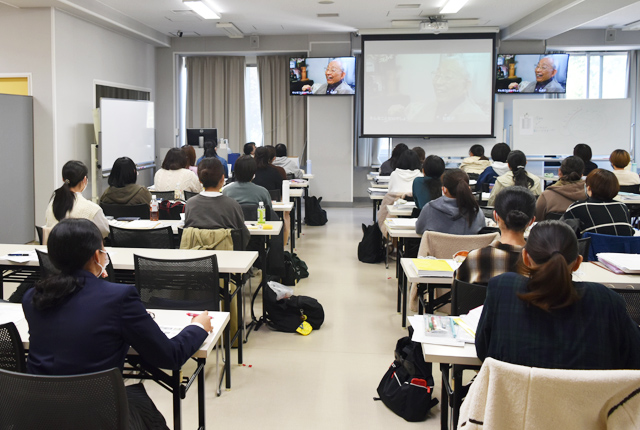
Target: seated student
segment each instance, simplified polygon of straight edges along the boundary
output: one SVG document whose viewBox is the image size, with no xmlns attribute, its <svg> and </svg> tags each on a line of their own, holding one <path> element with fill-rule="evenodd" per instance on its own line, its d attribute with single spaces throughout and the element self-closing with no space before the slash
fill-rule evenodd
<svg viewBox="0 0 640 430">
<path fill-rule="evenodd" d="M 485 151 L 483 145 L 475 144 L 470 148 L 469 153 L 469 157 L 464 158 L 459 168 L 464 171 L 469 175 L 473 175 L 477 178 L 481 174 L 491 165 L 491 162 L 484 154 Z"/>
<path fill-rule="evenodd" d="M 198 159 L 196 163 L 196 167 L 204 158 L 209 158 L 211 157 L 216 158 L 220 161 L 223 166 L 226 178 L 228 174 L 228 165 L 227 160 L 217 154 L 217 142 L 207 141 L 203 144 L 204 148 L 204 152 L 203 156 Z"/>
<path fill-rule="evenodd" d="M 388 192 L 390 193 L 402 195 L 412 195 L 412 187 L 414 179 L 423 176 L 419 159 L 416 153 L 411 150 L 407 151 L 403 152 L 399 159 L 395 170 L 391 173 L 388 186 Z"/>
<path fill-rule="evenodd" d="M 105 190 L 100 199 L 100 203 L 111 204 L 127 205 L 150 204 L 152 196 L 146 187 L 136 184 L 138 174 L 135 163 L 128 157 L 122 157 L 117 159 L 114 163 L 108 179 L 109 187 Z"/>
<path fill-rule="evenodd" d="M 589 282 L 573 282 L 571 273 L 578 269 L 583 259 L 578 252 L 576 236 L 569 226 L 559 221 L 545 221 L 533 227 L 521 256 L 529 276 L 512 273 L 506 273 L 491 279 L 488 285 L 486 299 L 476 334 L 475 344 L 478 357 L 482 360 L 488 357 L 518 365 L 545 368 L 576 369 L 640 369 L 640 328 L 629 318 L 623 299 L 618 294 L 601 284 Z"/>
<path fill-rule="evenodd" d="M 628 152 L 621 149 L 617 149 L 612 152 L 609 159 L 613 169 L 613 172 L 616 176 L 620 185 L 623 186 L 640 184 L 640 178 L 638 174 L 627 169 L 630 163 L 630 156 Z"/>
<path fill-rule="evenodd" d="M 573 151 L 573 155 L 578 157 L 582 159 L 584 163 L 585 167 L 583 174 L 583 176 L 587 176 L 591 171 L 598 168 L 597 164 L 596 164 L 591 161 L 592 155 L 592 151 L 589 145 L 582 143 L 575 145 Z"/>
<path fill-rule="evenodd" d="M 42 375 L 72 375 L 89 373 L 124 367 L 125 358 L 131 346 L 145 360 L 154 366 L 166 369 L 179 369 L 198 349 L 213 328 L 207 311 L 191 319 L 192 323 L 171 339 L 165 335 L 141 302 L 138 292 L 133 285 L 116 284 L 101 279 L 109 260 L 103 246 L 101 233 L 94 224 L 84 219 L 64 219 L 51 230 L 48 242 L 48 254 L 52 262 L 62 273 L 42 279 L 24 295 L 22 306 L 29 326 L 30 344 L 27 366 L 27 373 Z M 139 402 L 132 402 L 133 396 L 129 396 L 129 406 L 132 423 L 143 421 L 146 428 L 167 428 L 164 419 L 149 398 L 146 403 L 152 407 L 138 407 Z M 126 386 L 138 398 L 147 395 L 142 385 Z"/>
<path fill-rule="evenodd" d="M 488 203 L 489 206 L 493 206 L 497 194 L 503 189 L 514 185 L 523 186 L 531 190 L 535 196 L 539 196 L 542 192 L 541 180 L 537 176 L 526 171 L 525 168 L 527 162 L 525 154 L 521 150 L 510 151 L 507 161 L 510 171 L 498 177 L 492 190 Z"/>
<path fill-rule="evenodd" d="M 424 163 L 426 156 L 426 154 L 423 148 L 418 146 L 411 149 L 414 153 L 415 152 L 418 157 L 420 161 L 420 162 L 421 167 Z"/>
<path fill-rule="evenodd" d="M 192 171 L 197 175 L 196 157 L 196 153 L 194 147 L 190 145 L 185 145 L 181 147 L 181 149 L 184 153 L 187 159 L 188 167 L 188 169 Z"/>
<path fill-rule="evenodd" d="M 183 191 L 200 192 L 202 187 L 195 173 L 187 168 L 188 164 L 187 158 L 180 148 L 172 148 L 167 153 L 163 161 L 162 166 L 156 173 L 154 177 L 154 187 L 156 191 L 172 191 L 178 189 Z"/>
<path fill-rule="evenodd" d="M 270 153 L 268 148 L 264 147 L 260 147 L 256 149 L 255 158 L 257 165 L 257 169 L 252 182 L 269 190 L 281 190 L 282 186 L 283 178 L 276 168 L 270 164 Z"/>
<path fill-rule="evenodd" d="M 423 166 L 424 177 L 416 177 L 413 182 L 412 187 L 412 193 L 417 208 L 421 209 L 431 200 L 438 198 L 442 195 L 442 186 L 441 177 L 445 170 L 445 164 L 442 158 L 436 155 L 429 155 L 425 160 Z"/>
<path fill-rule="evenodd" d="M 408 146 L 404 143 L 400 143 L 394 147 L 390 158 L 381 164 L 379 171 L 379 176 L 390 176 L 391 172 L 395 170 L 397 162 L 401 154 L 405 151 L 409 150 Z"/>
<path fill-rule="evenodd" d="M 52 228 L 60 221 L 66 218 L 82 218 L 90 220 L 97 226 L 103 238 L 109 236 L 109 224 L 100 206 L 84 198 L 82 194 L 86 187 L 88 182 L 87 176 L 88 170 L 86 166 L 81 162 L 72 160 L 64 164 L 62 171 L 63 185 L 59 188 L 55 190 L 51 201 L 50 201 L 45 213 L 45 227 Z"/>
<path fill-rule="evenodd" d="M 505 143 L 498 143 L 491 149 L 491 157 L 493 161 L 490 166 L 485 169 L 478 177 L 476 185 L 476 191 L 482 192 L 483 188 L 483 184 L 494 184 L 499 176 L 503 175 L 510 170 L 507 161 L 508 156 L 511 151 L 510 147 Z"/>
<path fill-rule="evenodd" d="M 586 191 L 588 198 L 582 202 L 576 202 L 569 206 L 562 218 L 563 220 L 576 219 L 580 221 L 580 234 L 587 232 L 610 235 L 623 236 L 634 236 L 634 230 L 630 222 L 630 215 L 628 207 L 623 203 L 612 200 L 618 194 L 619 188 L 618 180 L 612 172 L 602 169 L 595 169 L 586 177 Z"/>
<path fill-rule="evenodd" d="M 470 189 L 468 175 L 460 169 L 446 170 L 442 178 L 442 196 L 426 204 L 421 211 L 416 223 L 415 232 L 421 235 L 426 230 L 459 235 L 472 234 L 477 234 L 485 225 L 484 215 Z"/>
<path fill-rule="evenodd" d="M 253 156 L 255 152 L 256 148 L 256 144 L 253 142 L 249 142 L 245 144 L 243 149 L 244 155 L 249 155 Z"/>
<path fill-rule="evenodd" d="M 283 168 L 287 175 L 293 175 L 293 177 L 299 179 L 303 177 L 304 173 L 293 160 L 287 157 L 287 150 L 286 145 L 280 143 L 275 146 L 276 153 L 276 157 L 273 163 L 274 166 L 278 166 Z"/>
<path fill-rule="evenodd" d="M 584 201 L 586 197 L 584 185 L 585 183 L 582 179 L 582 173 L 584 168 L 584 164 L 581 158 L 574 156 L 569 156 L 563 160 L 558 174 L 560 179 L 554 184 L 548 187 L 539 197 L 536 204 L 536 217 L 539 222 L 545 220 L 549 212 L 564 213 L 571 204 L 577 201 Z"/>
<path fill-rule="evenodd" d="M 535 196 L 528 189 L 518 186 L 514 186 L 506 189 L 496 196 L 494 218 L 500 229 L 501 237 L 486 247 L 470 251 L 468 255 L 456 272 L 456 278 L 464 282 L 479 284 L 487 284 L 490 278 L 506 272 L 517 272 L 518 264 L 522 250 L 526 242 L 524 237 L 525 231 L 535 220 L 534 216 L 536 201 Z"/>
<path fill-rule="evenodd" d="M 238 202 L 231 198 L 223 195 L 221 191 L 225 181 L 222 164 L 216 158 L 210 157 L 202 160 L 198 166 L 199 178 L 203 185 L 204 191 L 188 200 L 185 205 L 185 228 L 194 227 L 200 229 L 244 229 L 243 237 L 249 237 L 249 232 L 244 222 L 244 215 Z"/>
<path fill-rule="evenodd" d="M 269 153 L 269 163 L 272 168 L 276 169 L 281 176 L 283 180 L 288 180 L 287 172 L 280 166 L 275 165 L 274 162 L 277 156 L 277 154 L 274 146 L 272 145 L 267 145 L 266 144 L 265 149 L 266 147 Z"/>
</svg>

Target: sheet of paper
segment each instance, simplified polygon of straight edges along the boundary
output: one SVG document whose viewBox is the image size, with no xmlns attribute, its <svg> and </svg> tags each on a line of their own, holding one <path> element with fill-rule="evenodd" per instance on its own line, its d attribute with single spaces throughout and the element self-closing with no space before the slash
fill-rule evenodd
<svg viewBox="0 0 640 430">
<path fill-rule="evenodd" d="M 161 224 L 159 221 L 141 220 L 135 220 L 133 221 L 129 222 L 123 227 L 125 228 L 136 229 L 152 229 L 161 226 Z"/>
<path fill-rule="evenodd" d="M 25 263 L 31 261 L 38 261 L 37 255 L 35 251 L 25 251 L 17 250 L 1 257 L 0 259 L 6 260 L 17 263 Z"/>
<path fill-rule="evenodd" d="M 411 339 L 416 342 L 442 345 L 464 347 L 465 343 L 464 341 L 459 341 L 454 339 L 446 338 L 431 337 L 426 335 L 425 330 L 424 315 L 416 315 L 412 316 L 407 316 L 409 322 L 414 329 L 414 333 Z"/>
<path fill-rule="evenodd" d="M 160 325 L 159 327 L 168 338 L 172 338 L 174 337 L 181 332 L 184 327 L 174 326 L 170 326 Z"/>
</svg>

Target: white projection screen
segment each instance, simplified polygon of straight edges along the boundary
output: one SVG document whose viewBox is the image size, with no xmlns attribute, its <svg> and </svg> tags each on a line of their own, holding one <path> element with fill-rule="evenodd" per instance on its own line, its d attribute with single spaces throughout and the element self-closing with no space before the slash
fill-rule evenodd
<svg viewBox="0 0 640 430">
<path fill-rule="evenodd" d="M 362 135 L 366 137 L 493 137 L 493 127 L 495 68 L 495 34 L 451 34 L 444 35 L 363 36 L 363 61 L 362 122 Z"/>
</svg>

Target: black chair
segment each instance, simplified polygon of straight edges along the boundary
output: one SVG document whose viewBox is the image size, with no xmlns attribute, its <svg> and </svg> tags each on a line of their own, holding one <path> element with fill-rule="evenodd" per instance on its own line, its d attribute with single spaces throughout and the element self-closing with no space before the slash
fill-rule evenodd
<svg viewBox="0 0 640 430">
<path fill-rule="evenodd" d="M 258 204 L 241 204 L 242 209 L 245 221 L 257 221 L 257 214 Z M 265 208 L 265 221 L 271 221 L 271 206 L 270 202 L 264 202 Z"/>
<path fill-rule="evenodd" d="M 37 226 L 37 225 L 35 226 L 39 241 L 39 245 L 43 245 L 43 227 L 41 226 Z"/>
<path fill-rule="evenodd" d="M 640 194 L 640 185 L 620 185 L 620 192 L 624 192 L 636 194 Z"/>
<path fill-rule="evenodd" d="M 578 239 L 578 248 L 579 256 L 580 254 L 583 258 L 583 262 L 588 262 L 589 260 L 589 255 L 591 238 L 590 237 L 586 237 L 584 238 Z"/>
<path fill-rule="evenodd" d="M 150 191 L 151 194 L 156 196 L 156 199 L 161 200 L 174 200 L 175 195 L 175 191 Z"/>
<path fill-rule="evenodd" d="M 63 376 L 51 376 L 33 375 L 0 370 L 0 386 L 4 387 L 0 392 L 0 429 L 54 429 L 77 430 L 97 429 L 106 430 L 129 430 L 129 411 L 126 392 L 120 369 L 115 368 L 110 370 L 83 375 Z"/>
<path fill-rule="evenodd" d="M 139 292 L 142 302 L 149 308 L 203 310 L 218 311 L 220 298 L 219 275 L 217 256 L 213 255 L 200 258 L 181 260 L 169 260 L 148 258 L 134 254 L 135 278 L 135 285 Z"/>
<path fill-rule="evenodd" d="M 553 212 L 548 212 L 545 216 L 545 220 L 560 220 L 564 214 L 565 213 Z"/>
<path fill-rule="evenodd" d="M 199 193 L 188 191 L 184 190 L 185 201 L 190 199 L 190 198 L 195 196 L 199 194 Z"/>
<path fill-rule="evenodd" d="M 485 217 L 486 218 L 493 219 L 493 217 L 494 207 L 485 206 L 481 206 L 480 209 L 483 213 Z"/>
<path fill-rule="evenodd" d="M 173 232 L 171 227 L 166 227 L 150 229 L 129 229 L 110 226 L 110 236 L 112 247 L 146 248 L 167 249 L 175 249 L 175 242 Z"/>
<path fill-rule="evenodd" d="M 13 321 L 5 324 L 0 325 L 0 369 L 23 373 L 26 372 L 25 351 L 20 335 Z"/>
<path fill-rule="evenodd" d="M 137 217 L 141 219 L 149 219 L 150 215 L 150 206 L 146 204 L 132 205 L 126 205 L 110 204 L 100 203 L 100 206 L 103 210 L 105 216 L 112 216 L 116 219 L 122 217 Z"/>
<path fill-rule="evenodd" d="M 483 305 L 486 297 L 486 292 L 487 286 L 475 284 L 465 282 L 455 279 L 452 286 L 451 295 L 452 299 L 451 314 L 456 315 L 466 314 L 471 310 L 479 306 Z"/>
<path fill-rule="evenodd" d="M 56 275 L 60 273 L 60 270 L 56 268 L 50 259 L 48 253 L 36 249 L 36 253 L 39 261 L 40 273 L 41 279 L 51 275 Z"/>
<path fill-rule="evenodd" d="M 274 190 L 268 190 L 271 197 L 271 200 L 274 201 L 278 202 L 282 201 L 282 192 L 280 189 L 276 189 Z M 267 202 L 263 202 L 266 204 L 267 204 Z"/>
<path fill-rule="evenodd" d="M 631 318 L 636 324 L 640 325 L 640 290 L 615 288 L 612 288 L 612 290 L 621 295 L 625 302 L 626 308 L 628 313 Z"/>
</svg>

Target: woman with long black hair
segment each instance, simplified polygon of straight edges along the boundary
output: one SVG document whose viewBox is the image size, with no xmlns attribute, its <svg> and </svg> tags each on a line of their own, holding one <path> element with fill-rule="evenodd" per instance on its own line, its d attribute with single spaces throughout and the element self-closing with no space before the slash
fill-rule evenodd
<svg viewBox="0 0 640 430">
<path fill-rule="evenodd" d="M 510 171 L 498 177 L 492 190 L 488 203 L 489 207 L 494 205 L 495 197 L 502 189 L 516 185 L 530 189 L 535 196 L 539 196 L 542 192 L 541 179 L 535 175 L 525 170 L 527 162 L 526 156 L 521 150 L 514 150 L 508 154 L 507 161 Z"/>
<path fill-rule="evenodd" d="M 88 181 L 87 177 L 88 171 L 87 167 L 82 162 L 73 160 L 64 164 L 62 171 L 63 185 L 59 188 L 55 190 L 52 198 L 46 210 L 45 217 L 45 227 L 52 228 L 60 221 L 66 218 L 83 218 L 92 221 L 100 230 L 102 237 L 108 236 L 109 232 L 109 224 L 100 206 L 84 198 L 82 193 L 87 186 Z"/>
<path fill-rule="evenodd" d="M 464 235 L 478 233 L 485 225 L 484 215 L 472 193 L 469 184 L 469 177 L 465 172 L 459 169 L 452 169 L 445 172 L 442 178 L 442 196 L 426 204 L 421 211 L 416 223 L 416 233 L 421 234 L 425 231 L 436 231 L 444 233 Z"/>
<path fill-rule="evenodd" d="M 423 164 L 423 169 L 424 177 L 418 177 L 414 179 L 412 186 L 413 197 L 417 208 L 421 210 L 428 202 L 442 196 L 442 186 L 441 177 L 445 170 L 445 164 L 442 158 L 436 155 L 429 155 L 425 160 Z"/>
</svg>

